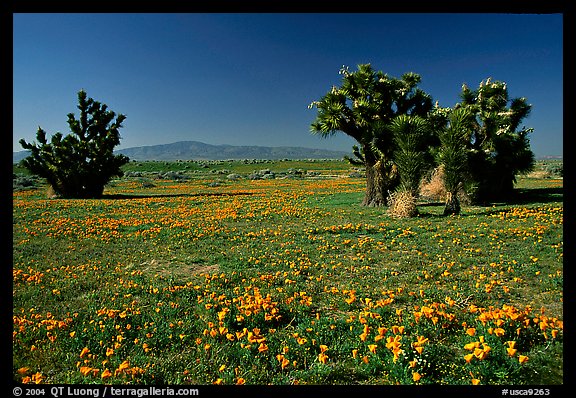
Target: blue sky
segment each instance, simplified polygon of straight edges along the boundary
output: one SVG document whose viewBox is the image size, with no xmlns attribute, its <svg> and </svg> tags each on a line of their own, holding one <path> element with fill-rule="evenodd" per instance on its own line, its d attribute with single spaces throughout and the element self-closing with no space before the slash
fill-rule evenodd
<svg viewBox="0 0 576 398">
<path fill-rule="evenodd" d="M 344 64 L 354 71 L 359 63 L 371 63 L 374 68 L 397 78 L 409 71 L 422 75 L 421 87 L 443 106 L 452 106 L 458 102 L 462 83 L 474 88 L 487 77 L 507 83 L 511 97 L 526 97 L 534 109 L 523 125 L 535 128 L 529 139 L 536 156 L 561 155 L 563 150 L 563 14 L 387 14 L 227 13 L 153 14 L 123 13 L 46 14 L 16 13 L 13 17 L 13 151 L 23 150 L 18 143 L 20 137 L 32 142 L 39 125 L 49 133 L 68 132 L 67 113 L 77 113 L 77 92 L 83 88 L 90 97 L 107 104 L 114 112 L 126 114 L 120 148 L 195 140 L 212 144 L 288 146 L 349 150 L 354 141 L 343 134 L 324 139 L 311 134 L 309 128 L 317 112 L 307 106 L 340 82 L 339 70 Z"/>
</svg>

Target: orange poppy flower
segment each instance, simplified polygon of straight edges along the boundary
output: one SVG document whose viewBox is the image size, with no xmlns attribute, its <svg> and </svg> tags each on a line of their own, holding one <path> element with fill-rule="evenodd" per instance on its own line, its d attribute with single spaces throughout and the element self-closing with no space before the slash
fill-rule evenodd
<svg viewBox="0 0 576 398">
<path fill-rule="evenodd" d="M 464 349 L 469 350 L 469 351 L 474 350 L 474 349 L 479 347 L 479 343 L 477 342 L 473 342 L 466 344 L 464 347 Z"/>
<path fill-rule="evenodd" d="M 119 365 L 118 369 L 119 371 L 123 371 L 129 368 L 129 362 L 126 360 L 124 361 Z"/>
<path fill-rule="evenodd" d="M 84 347 L 81 352 L 80 354 L 80 358 L 81 358 L 85 355 L 91 351 L 86 347 Z"/>
<path fill-rule="evenodd" d="M 102 373 L 101 378 L 108 378 L 112 376 L 112 373 L 107 369 L 105 369 Z"/>
<path fill-rule="evenodd" d="M 498 328 L 494 329 L 494 334 L 499 337 L 503 336 L 505 334 L 505 330 L 501 328 Z"/>
<path fill-rule="evenodd" d="M 260 343 L 259 348 L 258 346 L 258 351 L 260 352 L 264 352 L 268 350 L 268 346 L 264 343 Z"/>
<path fill-rule="evenodd" d="M 80 373 L 85 376 L 87 376 L 90 372 L 91 374 L 92 368 L 88 366 L 87 366 L 82 366 L 84 367 L 80 367 Z"/>
</svg>

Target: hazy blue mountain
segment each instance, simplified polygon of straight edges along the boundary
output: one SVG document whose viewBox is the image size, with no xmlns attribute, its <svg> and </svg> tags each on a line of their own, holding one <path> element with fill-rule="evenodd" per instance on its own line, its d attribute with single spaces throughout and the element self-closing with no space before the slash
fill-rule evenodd
<svg viewBox="0 0 576 398">
<path fill-rule="evenodd" d="M 340 159 L 345 155 L 352 155 L 348 152 L 298 147 L 237 146 L 227 145 L 211 145 L 196 141 L 182 141 L 169 144 L 125 148 L 115 152 L 127 155 L 130 159 L 139 161 L 150 160 L 172 161 L 177 160 L 215 160 L 238 159 L 268 159 L 272 160 L 281 159 Z M 28 156 L 29 151 L 13 152 L 13 164 Z M 562 156 L 542 156 L 537 159 L 562 159 Z"/>
<path fill-rule="evenodd" d="M 215 160 L 240 159 L 340 159 L 349 152 L 297 147 L 277 147 L 255 146 L 213 145 L 195 141 L 182 141 L 169 144 L 125 148 L 115 151 L 127 156 L 132 160 L 144 161 L 151 160 L 173 161 L 178 160 Z M 13 152 L 13 164 L 28 156 L 29 151 Z"/>
<path fill-rule="evenodd" d="M 19 151 L 17 152 L 13 152 L 13 163 L 17 163 L 21 160 L 28 156 L 30 152 L 28 151 Z"/>
<path fill-rule="evenodd" d="M 238 159 L 267 159 L 271 160 L 282 159 L 340 159 L 345 155 L 351 154 L 343 151 L 336 151 L 298 147 L 277 147 L 255 146 L 212 145 L 194 141 L 183 141 L 169 144 L 126 148 L 115 151 L 127 156 L 132 160 L 142 161 L 151 160 L 171 161 L 180 160 L 215 160 Z M 18 162 L 29 155 L 29 151 L 13 152 L 13 164 Z"/>
<path fill-rule="evenodd" d="M 147 160 L 161 160 L 165 161 L 180 160 L 215 160 L 238 159 L 339 159 L 349 153 L 342 151 L 336 151 L 298 147 L 277 147 L 253 146 L 212 145 L 194 141 L 182 141 L 169 144 L 136 147 L 121 149 L 116 152 L 128 156 L 130 159 L 142 161 Z"/>
</svg>

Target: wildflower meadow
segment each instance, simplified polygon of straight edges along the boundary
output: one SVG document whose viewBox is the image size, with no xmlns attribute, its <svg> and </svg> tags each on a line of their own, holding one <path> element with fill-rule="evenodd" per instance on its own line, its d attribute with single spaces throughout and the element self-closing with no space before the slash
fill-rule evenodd
<svg viewBox="0 0 576 398">
<path fill-rule="evenodd" d="M 351 174 L 350 165 L 342 161 L 280 161 L 259 165 L 225 161 L 202 165 L 197 162 L 130 162 L 126 176 L 107 185 L 102 200 L 54 199 L 46 197 L 46 186 L 41 183 L 13 192 L 13 325 L 12 340 L 13 380 L 24 383 L 98 384 L 291 385 L 297 384 L 508 385 L 563 384 L 563 179 L 518 177 L 518 195 L 512 202 L 463 207 L 460 216 L 443 216 L 444 202 L 419 201 L 419 217 L 400 219 L 388 216 L 385 209 L 360 206 L 366 180 Z M 254 174 L 276 178 L 247 178 Z"/>
</svg>

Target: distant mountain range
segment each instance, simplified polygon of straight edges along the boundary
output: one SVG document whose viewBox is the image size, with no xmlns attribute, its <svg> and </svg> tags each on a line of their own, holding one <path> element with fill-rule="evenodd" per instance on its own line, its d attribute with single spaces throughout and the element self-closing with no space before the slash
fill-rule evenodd
<svg viewBox="0 0 576 398">
<path fill-rule="evenodd" d="M 132 160 L 140 161 L 153 160 L 165 161 L 186 160 L 216 160 L 239 159 L 265 159 L 269 160 L 288 159 L 340 159 L 351 152 L 307 148 L 303 147 L 284 147 L 253 146 L 212 145 L 196 141 L 181 141 L 169 144 L 134 147 L 122 149 L 115 152 L 126 155 Z M 28 151 L 13 152 L 13 164 L 28 156 Z M 562 159 L 562 156 L 542 156 L 537 159 Z"/>
<path fill-rule="evenodd" d="M 226 145 L 212 145 L 195 141 L 182 141 L 169 144 L 134 147 L 117 150 L 116 153 L 127 155 L 132 160 L 140 161 L 155 160 L 164 161 L 187 160 L 216 160 L 239 159 L 267 159 L 271 160 L 286 159 L 340 159 L 344 156 L 350 154 L 349 152 L 297 147 L 240 146 Z M 13 152 L 13 162 L 17 163 L 28 155 L 28 151 Z"/>
</svg>

